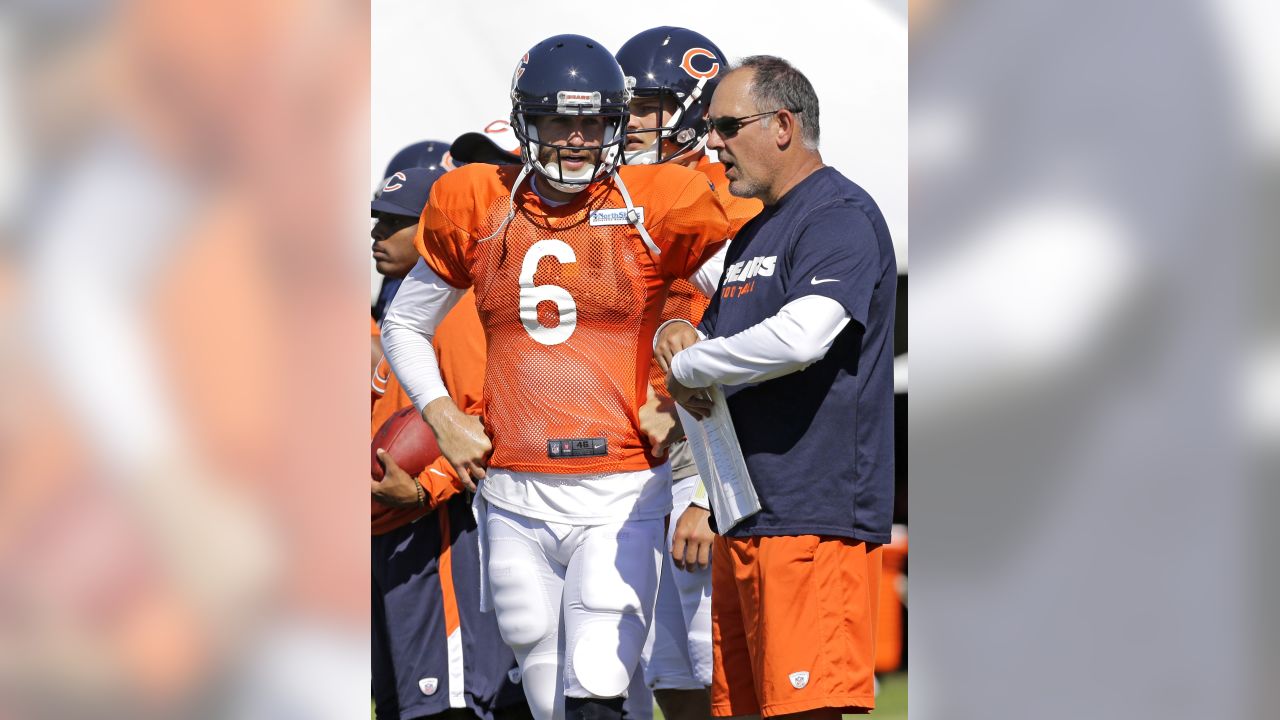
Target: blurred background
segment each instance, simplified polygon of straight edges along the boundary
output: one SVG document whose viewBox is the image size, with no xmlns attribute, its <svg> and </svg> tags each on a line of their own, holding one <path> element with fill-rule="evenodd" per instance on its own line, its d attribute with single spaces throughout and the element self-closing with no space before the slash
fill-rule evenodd
<svg viewBox="0 0 1280 720">
<path fill-rule="evenodd" d="M 578 30 L 615 44 L 641 27 L 674 22 L 708 33 L 733 56 L 765 51 L 787 56 L 816 81 L 833 162 L 884 203 L 906 269 L 905 176 L 874 182 L 878 143 L 892 168 L 904 125 L 910 137 L 912 407 L 909 423 L 911 530 L 910 706 L 912 718 L 1272 718 L 1280 663 L 1280 567 L 1269 556 L 1280 540 L 1269 516 L 1280 500 L 1280 293 L 1275 286 L 1280 168 L 1280 7 L 1250 0 L 1073 2 L 968 0 L 633 5 L 503 4 L 476 10 L 450 4 L 336 1 L 14 0 L 0 12 L 0 718 L 362 717 L 368 708 L 365 388 L 366 350 L 356 338 L 369 289 L 367 200 L 387 155 L 411 141 L 474 130 L 506 113 L 501 94 L 474 115 L 425 83 L 491 71 L 464 63 L 482 56 L 503 80 L 520 51 L 550 32 Z M 377 16 L 407 8 L 418 14 L 398 31 L 406 53 L 447 46 L 401 76 L 395 107 L 383 106 Z M 897 34 L 910 15 L 910 119 L 896 100 L 838 116 L 824 109 L 900 83 L 901 68 L 860 54 Z M 410 120 L 401 134 L 375 128 L 401 112 Z"/>
<path fill-rule="evenodd" d="M 1276 605 L 1276 533 L 1269 516 L 1277 501 L 1280 383 L 1275 196 L 1280 165 L 1280 56 L 1270 35 L 1280 19 L 1275 2 L 1010 2 L 999 0 L 937 0 L 911 3 L 912 400 L 910 428 L 912 522 L 911 711 L 913 718 L 1274 718 L 1278 623 L 1265 609 Z"/>
<path fill-rule="evenodd" d="M 369 10 L 364 2 L 194 2 L 190 0 L 19 0 L 0 7 L 0 405 L 0 718 L 361 717 L 368 707 L 367 359 L 362 338 L 367 265 Z"/>
</svg>

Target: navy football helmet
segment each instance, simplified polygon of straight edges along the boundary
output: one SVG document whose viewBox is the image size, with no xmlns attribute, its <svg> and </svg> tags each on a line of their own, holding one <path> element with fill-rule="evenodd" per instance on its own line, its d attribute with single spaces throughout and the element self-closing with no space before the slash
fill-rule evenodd
<svg viewBox="0 0 1280 720">
<path fill-rule="evenodd" d="M 672 101 L 675 110 L 657 132 L 657 141 L 653 148 L 626 154 L 626 162 L 630 164 L 645 164 L 670 161 L 703 149 L 708 131 L 705 116 L 720 77 L 727 69 L 727 58 L 713 42 L 702 34 L 680 27 L 664 26 L 650 29 L 637 34 L 623 45 L 616 56 L 637 98 L 653 97 Z M 654 137 L 653 129 L 631 133 L 640 137 Z"/>
<path fill-rule="evenodd" d="M 449 153 L 451 144 L 435 140 L 425 140 L 407 146 L 396 153 L 389 163 L 383 175 L 384 178 L 389 177 L 396 172 L 410 168 L 417 167 L 447 171 L 455 168 Z"/>
<path fill-rule="evenodd" d="M 511 91 L 512 107 L 511 124 L 521 145 L 523 161 L 527 169 L 540 171 L 558 190 L 577 193 L 588 185 L 613 173 L 621 159 L 631 95 L 622 71 L 612 54 L 595 40 L 579 35 L 565 34 L 551 37 L 537 44 L 522 57 L 514 72 Z M 558 146 L 541 140 L 535 120 L 550 116 L 594 116 L 603 120 L 603 136 L 600 144 L 582 147 Z M 598 154 L 594 162 L 578 170 L 565 169 L 562 158 L 566 152 L 576 156 L 583 150 Z M 540 157 L 549 148 L 555 158 L 544 163 Z"/>
</svg>

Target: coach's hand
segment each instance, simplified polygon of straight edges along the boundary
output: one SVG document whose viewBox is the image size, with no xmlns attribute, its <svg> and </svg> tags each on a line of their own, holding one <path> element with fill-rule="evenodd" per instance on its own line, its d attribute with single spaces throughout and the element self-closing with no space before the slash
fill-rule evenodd
<svg viewBox="0 0 1280 720">
<path fill-rule="evenodd" d="M 654 347 L 654 356 L 661 370 L 665 373 L 670 373 L 670 363 L 673 356 L 680 351 L 697 343 L 700 338 L 693 326 L 685 322 L 672 322 L 664 328 L 656 340 Z"/>
<path fill-rule="evenodd" d="M 474 492 L 476 488 L 474 479 L 485 478 L 488 459 L 492 451 L 492 445 L 484 430 L 483 423 L 479 417 L 465 414 L 457 407 L 449 397 L 441 397 L 429 403 L 423 411 L 423 418 L 433 430 L 442 453 L 454 468 L 460 480 L 467 489 Z"/>
<path fill-rule="evenodd" d="M 673 563 L 679 569 L 691 572 L 707 568 L 710 564 L 712 539 L 716 536 L 709 526 L 709 511 L 695 505 L 690 505 L 681 515 L 677 522 L 673 537 L 671 552 Z"/>
<path fill-rule="evenodd" d="M 687 388 L 676 379 L 669 370 L 666 379 L 668 390 L 673 399 L 699 420 L 703 419 L 710 415 L 712 404 L 710 398 L 705 389 Z"/>
</svg>

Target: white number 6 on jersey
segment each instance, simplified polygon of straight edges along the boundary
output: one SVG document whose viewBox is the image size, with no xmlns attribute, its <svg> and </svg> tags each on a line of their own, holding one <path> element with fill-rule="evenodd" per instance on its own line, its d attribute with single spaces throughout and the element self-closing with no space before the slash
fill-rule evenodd
<svg viewBox="0 0 1280 720">
<path fill-rule="evenodd" d="M 576 263 L 576 256 L 572 248 L 565 242 L 555 239 L 545 239 L 537 242 L 530 247 L 523 259 L 519 278 L 520 292 L 520 319 L 533 340 L 545 345 L 555 345 L 566 341 L 576 329 L 577 313 L 575 301 L 566 289 L 553 285 L 534 285 L 534 276 L 540 260 L 547 256 L 554 256 L 561 264 Z M 540 302 L 552 302 L 557 308 L 560 323 L 555 327 L 545 327 L 538 322 L 537 307 Z"/>
</svg>

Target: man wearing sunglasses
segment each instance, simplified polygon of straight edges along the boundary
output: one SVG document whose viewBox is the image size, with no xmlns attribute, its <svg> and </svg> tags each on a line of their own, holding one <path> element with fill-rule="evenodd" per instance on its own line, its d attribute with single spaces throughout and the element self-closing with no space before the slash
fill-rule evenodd
<svg viewBox="0 0 1280 720">
<path fill-rule="evenodd" d="M 816 94 L 805 76 L 780 57 L 751 56 L 722 78 L 710 105 L 708 148 L 718 151 L 732 194 L 761 199 L 765 209 L 738 232 L 728 251 L 722 283 L 697 328 L 677 322 L 662 328 L 656 346 L 672 396 L 692 413 L 704 417 L 710 402 L 699 389 L 721 384 L 748 469 L 764 509 L 732 527 L 721 527 L 713 543 L 713 633 L 716 644 L 712 689 L 712 715 L 838 719 L 841 713 L 865 713 L 874 707 L 874 651 L 881 545 L 890 540 L 894 479 L 892 350 L 896 265 L 887 225 L 871 196 L 823 162 L 819 150 L 819 109 Z"/>
<path fill-rule="evenodd" d="M 704 720 L 709 717 L 712 663 L 710 550 L 712 539 L 705 490 L 701 490 L 697 470 L 665 386 L 665 369 L 654 363 L 649 377 L 656 396 L 640 410 L 663 420 L 649 425 L 667 432 L 649 440 L 655 445 L 666 445 L 672 476 L 672 512 L 665 543 L 666 548 L 652 634 L 652 648 L 644 676 L 667 720 Z M 707 134 L 706 112 L 728 60 L 716 44 L 704 35 L 686 28 L 663 26 L 642 31 L 626 42 L 615 55 L 633 90 L 625 147 L 626 163 L 636 165 L 659 163 L 679 164 L 705 174 L 729 217 L 730 237 L 763 208 L 758 200 L 730 195 L 722 164 L 711 162 L 704 150 Z M 711 300 L 683 279 L 672 283 L 660 319 L 681 318 L 696 325 Z"/>
</svg>

